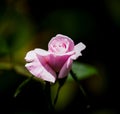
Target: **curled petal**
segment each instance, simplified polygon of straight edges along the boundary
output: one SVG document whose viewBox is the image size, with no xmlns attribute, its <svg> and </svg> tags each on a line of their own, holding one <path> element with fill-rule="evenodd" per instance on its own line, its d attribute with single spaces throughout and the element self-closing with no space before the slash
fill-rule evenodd
<svg viewBox="0 0 120 114">
<path fill-rule="evenodd" d="M 49 57 L 50 58 L 47 58 L 49 65 L 57 72 L 59 72 L 65 63 L 68 59 L 68 58 L 74 54 L 74 51 L 71 51 L 71 52 L 64 54 L 62 54 L 58 55 L 60 54 L 55 54 L 51 53 Z"/>
<path fill-rule="evenodd" d="M 72 56 L 70 57 L 74 60 L 75 60 L 80 56 L 82 56 L 81 51 L 85 49 L 87 47 L 81 42 L 77 44 L 77 46 L 76 44 L 74 48 L 75 54 Z"/>
<path fill-rule="evenodd" d="M 48 51 L 50 52 L 62 54 L 65 53 L 72 51 L 74 48 L 74 44 L 73 40 L 66 36 L 61 34 L 57 34 L 56 36 L 51 39 L 48 45 Z"/>
<path fill-rule="evenodd" d="M 73 61 L 70 57 L 65 63 L 61 69 L 59 73 L 58 78 L 63 78 L 67 76 L 72 66 Z"/>
<path fill-rule="evenodd" d="M 50 53 L 49 52 L 39 48 L 37 48 L 34 50 L 37 55 L 40 56 L 44 56 L 45 57 L 50 55 Z"/>
<path fill-rule="evenodd" d="M 44 54 L 42 55 L 37 55 L 36 51 L 34 50 L 29 52 L 28 52 L 25 58 L 26 61 L 30 63 L 27 63 L 25 66 L 33 75 L 46 81 L 53 82 L 54 83 L 56 79 L 56 74 L 50 66 L 48 65 L 44 56 Z M 45 54 L 47 52 L 45 52 L 42 50 Z"/>
<path fill-rule="evenodd" d="M 35 51 L 30 51 L 26 54 L 25 59 L 27 62 L 31 62 L 35 60 L 36 56 L 34 52 Z"/>
</svg>

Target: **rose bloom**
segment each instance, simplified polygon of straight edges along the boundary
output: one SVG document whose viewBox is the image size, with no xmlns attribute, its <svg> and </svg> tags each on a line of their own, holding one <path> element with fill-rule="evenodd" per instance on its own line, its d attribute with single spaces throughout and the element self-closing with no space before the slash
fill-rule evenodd
<svg viewBox="0 0 120 114">
<path fill-rule="evenodd" d="M 74 60 L 76 60 L 79 56 L 83 55 L 81 53 L 81 51 L 85 49 L 86 46 L 82 43 L 81 42 L 76 45 L 74 45 L 74 43 L 72 39 L 67 36 L 61 34 L 57 34 L 56 36 L 51 39 L 48 45 L 48 51 L 47 51 L 43 49 L 37 48 L 28 52 L 25 57 L 26 62 L 28 62 L 25 66 L 29 71 L 31 73 L 35 76 L 43 80 L 48 81 L 53 83 L 58 79 L 66 77 L 71 69 L 73 61 Z"/>
</svg>

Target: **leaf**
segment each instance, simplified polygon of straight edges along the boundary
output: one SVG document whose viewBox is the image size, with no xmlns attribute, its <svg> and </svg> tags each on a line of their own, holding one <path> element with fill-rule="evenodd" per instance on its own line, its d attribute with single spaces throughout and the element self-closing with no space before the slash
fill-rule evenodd
<svg viewBox="0 0 120 114">
<path fill-rule="evenodd" d="M 31 77 L 31 75 L 27 70 L 24 65 L 21 65 L 18 64 L 14 65 L 14 70 L 19 74 L 29 77 Z"/>
<path fill-rule="evenodd" d="M 96 67 L 91 65 L 77 62 L 74 62 L 72 66 L 72 70 L 75 74 L 77 76 L 78 80 L 82 80 L 90 77 L 94 75 L 97 75 L 98 71 Z M 70 79 L 68 80 L 73 80 L 71 76 L 71 75 L 70 73 L 68 77 Z"/>
<path fill-rule="evenodd" d="M 19 85 L 15 92 L 14 97 L 18 96 L 18 95 L 26 85 L 30 80 L 31 82 L 32 77 L 31 77 L 29 78 L 28 78 Z"/>
</svg>

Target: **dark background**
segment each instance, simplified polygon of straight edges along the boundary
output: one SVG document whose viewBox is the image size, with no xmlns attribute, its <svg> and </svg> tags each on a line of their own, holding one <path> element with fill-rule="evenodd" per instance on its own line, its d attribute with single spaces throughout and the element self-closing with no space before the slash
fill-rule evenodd
<svg viewBox="0 0 120 114">
<path fill-rule="evenodd" d="M 8 56 L 7 58 L 9 52 L 4 49 L 4 38 L 7 43 L 8 47 L 13 52 L 15 62 L 25 65 L 23 59 L 27 51 L 37 47 L 47 49 L 47 44 L 50 38 L 54 36 L 59 33 L 66 35 L 72 38 L 75 42 L 75 44 L 82 42 L 86 45 L 86 49 L 82 52 L 83 56 L 78 59 L 80 61 L 88 64 L 95 65 L 100 71 L 102 81 L 98 79 L 93 78 L 82 80 L 83 86 L 88 94 L 87 98 L 82 95 L 81 91 L 79 91 L 74 99 L 65 109 L 60 111 L 60 113 L 79 112 L 83 114 L 118 114 L 119 110 L 119 67 L 118 58 L 119 52 L 118 50 L 120 34 L 120 0 L 97 0 L 67 1 L 58 1 L 50 0 L 52 1 L 24 0 L 16 0 L 18 1 L 10 0 L 1 0 L 0 3 L 0 23 L 3 27 L 0 27 L 0 42 L 1 46 L 0 53 L 0 62 L 9 61 Z M 8 111 L 12 113 L 19 114 L 37 114 L 41 112 L 43 113 L 46 112 L 46 102 L 44 99 L 44 95 L 41 88 L 42 88 L 41 84 L 36 82 L 32 81 L 24 88 L 22 92 L 18 97 L 14 98 L 13 94 L 16 88 L 25 78 L 23 74 L 19 74 L 14 70 L 9 70 L 5 68 L 1 68 L 0 71 L 0 114 L 3 114 Z M 16 33 L 16 27 L 19 28 L 20 25 L 22 31 L 24 27 L 32 31 L 32 35 L 27 35 L 31 37 L 31 38 L 26 39 L 24 44 L 21 43 L 19 48 L 12 46 L 17 42 L 16 38 L 10 37 L 11 33 Z M 6 20 L 10 19 L 15 23 L 17 19 L 17 23 L 19 26 L 13 24 L 4 29 L 6 26 Z M 19 51 L 21 56 L 16 52 Z M 19 41 L 22 42 L 22 40 Z"/>
</svg>

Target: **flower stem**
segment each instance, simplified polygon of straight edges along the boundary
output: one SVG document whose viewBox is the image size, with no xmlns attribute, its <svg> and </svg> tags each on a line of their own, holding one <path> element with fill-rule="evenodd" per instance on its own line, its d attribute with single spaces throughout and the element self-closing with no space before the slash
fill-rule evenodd
<svg viewBox="0 0 120 114">
<path fill-rule="evenodd" d="M 54 107 L 56 105 L 59 94 L 61 88 L 64 84 L 67 78 L 67 75 L 66 77 L 62 79 L 58 79 L 58 83 L 59 83 L 56 95 L 54 101 Z"/>
<path fill-rule="evenodd" d="M 56 105 L 58 97 L 61 87 L 59 84 L 57 91 L 54 101 L 54 107 Z"/>
<path fill-rule="evenodd" d="M 54 112 L 54 108 L 52 104 L 51 93 L 50 82 L 47 82 L 46 80 L 45 93 L 48 104 L 48 109 L 52 112 Z"/>
<path fill-rule="evenodd" d="M 76 82 L 78 85 L 84 96 L 86 96 L 86 93 L 83 88 L 81 84 L 80 84 L 78 79 L 75 73 L 71 70 L 70 71 L 70 72 L 72 76 L 72 77 Z"/>
<path fill-rule="evenodd" d="M 71 70 L 70 72 L 72 76 L 72 77 L 76 82 L 78 84 L 79 88 L 84 96 L 85 98 L 86 105 L 84 106 L 86 106 L 85 110 L 90 108 L 89 100 L 87 95 L 79 81 L 75 73 Z"/>
</svg>

